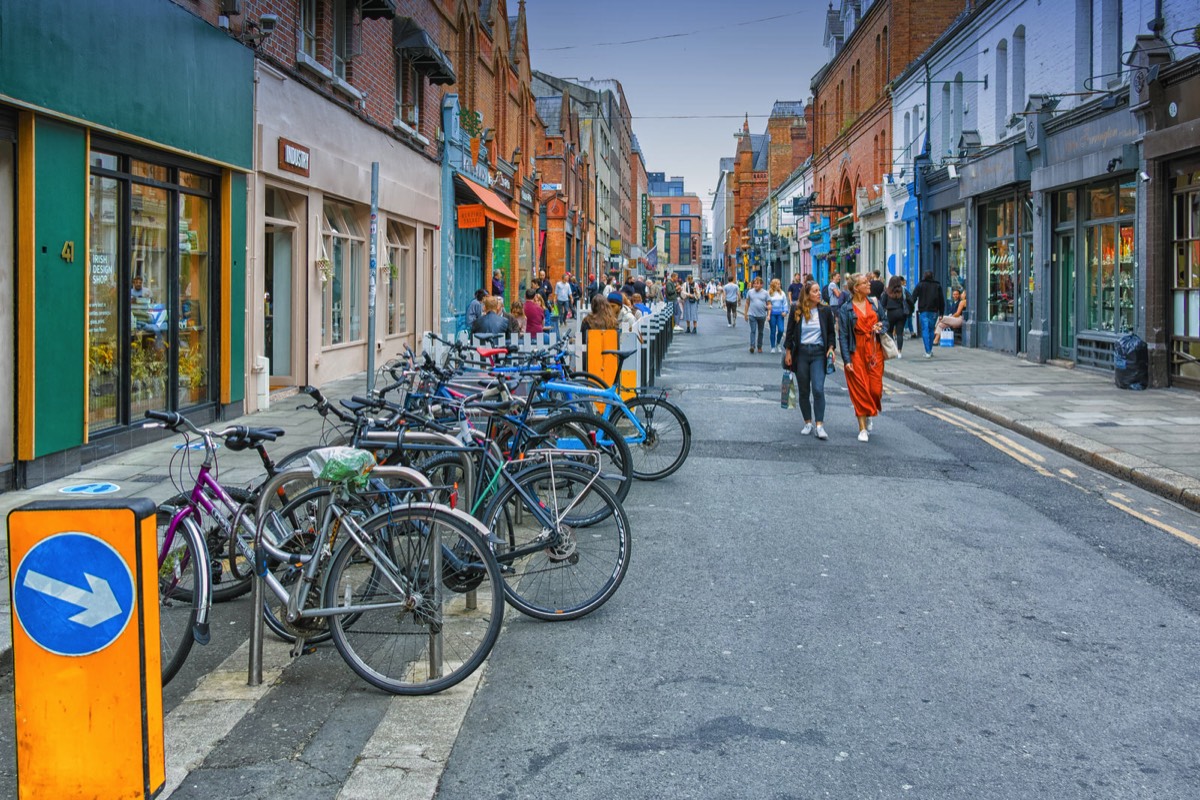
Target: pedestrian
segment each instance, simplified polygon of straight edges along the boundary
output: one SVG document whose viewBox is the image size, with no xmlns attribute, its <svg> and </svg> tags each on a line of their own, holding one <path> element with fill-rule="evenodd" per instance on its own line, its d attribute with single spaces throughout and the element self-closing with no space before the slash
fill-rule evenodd
<svg viewBox="0 0 1200 800">
<path fill-rule="evenodd" d="M 603 294 L 595 294 L 591 301 L 590 313 L 580 322 L 581 335 L 590 330 L 618 330 L 618 323 L 616 309 Z"/>
<path fill-rule="evenodd" d="M 883 312 L 876 299 L 870 296 L 871 276 L 867 273 L 851 276 L 849 285 L 850 297 L 841 307 L 838 338 L 845 378 L 859 427 L 858 441 L 869 442 L 869 434 L 873 429 L 873 418 L 879 414 L 881 407 L 884 357 L 878 338 L 883 329 Z"/>
<path fill-rule="evenodd" d="M 505 334 L 510 331 L 507 319 L 503 315 L 503 301 L 498 295 L 484 296 L 482 303 L 484 313 L 472 323 L 471 330 L 472 335 L 489 334 Z"/>
<path fill-rule="evenodd" d="M 557 317 L 560 323 L 566 320 L 571 305 L 572 289 L 570 281 L 570 273 L 568 272 L 563 274 L 562 278 L 555 284 L 554 290 L 557 312 Z"/>
<path fill-rule="evenodd" d="M 648 302 L 652 303 L 658 301 L 661 295 L 659 283 L 653 279 L 649 279 L 647 282 L 647 293 L 646 298 Z"/>
<path fill-rule="evenodd" d="M 876 270 L 871 273 L 870 294 L 874 298 L 879 299 L 881 298 L 886 288 L 884 283 L 881 279 L 881 275 L 880 271 Z"/>
<path fill-rule="evenodd" d="M 630 295 L 620 291 L 611 293 L 607 297 L 608 302 L 616 310 L 618 329 L 627 332 L 636 332 L 637 319 L 631 307 Z"/>
<path fill-rule="evenodd" d="M 650 307 L 645 302 L 643 298 L 640 294 L 635 293 L 631 299 L 632 305 L 639 317 L 649 314 L 651 311 Z"/>
<path fill-rule="evenodd" d="M 481 288 L 476 291 L 473 299 L 469 304 L 466 311 L 466 322 L 468 329 L 472 329 L 474 324 L 484 313 L 483 304 L 483 300 L 487 295 L 486 291 Z"/>
<path fill-rule="evenodd" d="M 673 274 L 668 274 L 664 279 L 662 290 L 663 298 L 671 310 L 675 320 L 674 329 L 678 331 L 682 331 L 681 323 L 682 321 L 682 314 L 678 304 L 679 288 L 675 281 L 677 276 Z"/>
<path fill-rule="evenodd" d="M 575 315 L 575 309 L 579 304 L 583 294 L 580 286 L 571 273 L 567 273 L 567 280 L 570 287 L 570 301 L 567 315 L 573 318 Z"/>
<path fill-rule="evenodd" d="M 825 408 L 824 384 L 827 372 L 826 364 L 832 362 L 836 339 L 833 310 L 821 302 L 821 287 L 814 280 L 803 284 L 800 298 L 787 316 L 787 327 L 783 342 L 784 366 L 795 373 L 798 402 L 805 422 L 800 434 L 807 435 L 815 431 L 817 439 L 828 439 L 823 423 Z"/>
<path fill-rule="evenodd" d="M 544 269 L 539 271 L 536 289 L 541 298 L 544 307 L 549 308 L 551 304 L 551 299 L 553 291 L 552 285 L 548 278 Z"/>
<path fill-rule="evenodd" d="M 965 294 L 959 288 L 953 288 L 951 294 L 951 312 L 941 317 L 936 324 L 934 330 L 934 340 L 939 342 L 942 331 L 947 329 L 958 330 L 962 328 L 965 320 L 967 301 Z"/>
<path fill-rule="evenodd" d="M 523 334 L 527 332 L 527 320 L 524 311 L 523 305 L 520 301 L 514 300 L 510 307 L 510 311 L 507 317 L 509 325 L 509 332 L 514 333 Z"/>
<path fill-rule="evenodd" d="M 685 331 L 693 334 L 697 334 L 698 309 L 701 293 L 701 288 L 696 282 L 693 274 L 688 274 L 686 281 L 680 286 L 680 295 L 683 306 L 683 318 Z"/>
<path fill-rule="evenodd" d="M 545 309 L 538 301 L 540 297 L 535 289 L 528 289 L 525 293 L 525 302 L 523 308 L 526 329 L 527 333 L 536 335 L 542 333 L 545 323 Z"/>
<path fill-rule="evenodd" d="M 788 287 L 788 293 L 792 304 L 798 302 L 801 296 L 805 283 L 802 281 L 800 273 L 794 273 L 792 280 Z"/>
<path fill-rule="evenodd" d="M 755 277 L 752 282 L 752 288 L 746 291 L 744 310 L 744 317 L 749 322 L 750 330 L 750 352 L 754 354 L 756 347 L 758 354 L 762 352 L 763 333 L 766 323 L 770 301 L 768 292 L 763 289 L 763 281 L 761 277 Z"/>
<path fill-rule="evenodd" d="M 740 294 L 738 286 L 731 277 L 723 287 L 727 317 L 727 327 L 735 327 Z"/>
<path fill-rule="evenodd" d="M 897 358 L 902 358 L 905 322 L 911 311 L 911 297 L 905 290 L 903 284 L 904 280 L 902 276 L 895 275 L 890 278 L 885 292 L 881 302 L 885 315 L 887 333 L 892 336 L 896 343 L 899 353 Z"/>
<path fill-rule="evenodd" d="M 919 327 L 923 342 L 926 358 L 931 358 L 934 341 L 934 331 L 938 318 L 944 313 L 944 300 L 941 286 L 939 282 L 935 280 L 931 271 L 926 271 L 915 288 L 912 295 L 916 307 Z"/>
<path fill-rule="evenodd" d="M 587 297 L 592 297 L 603 288 L 603 283 L 597 279 L 595 273 L 589 273 L 588 278 L 588 284 L 586 288 Z"/>
<path fill-rule="evenodd" d="M 768 292 L 770 302 L 769 321 L 771 353 L 779 353 L 782 349 L 786 319 L 786 313 L 790 305 L 788 296 L 782 289 L 780 279 L 772 279 Z"/>
<path fill-rule="evenodd" d="M 823 290 L 823 300 L 834 310 L 836 319 L 838 310 L 845 299 L 847 295 L 841 284 L 841 274 L 835 271 L 831 276 L 829 282 Z"/>
<path fill-rule="evenodd" d="M 503 274 L 500 270 L 494 270 L 493 273 L 491 285 L 491 294 L 504 298 L 505 288 L 505 282 Z"/>
</svg>

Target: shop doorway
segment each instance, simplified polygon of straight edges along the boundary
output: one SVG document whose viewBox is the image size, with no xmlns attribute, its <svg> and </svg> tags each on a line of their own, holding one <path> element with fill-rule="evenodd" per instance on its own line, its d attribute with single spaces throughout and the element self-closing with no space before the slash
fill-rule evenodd
<svg viewBox="0 0 1200 800">
<path fill-rule="evenodd" d="M 219 307 L 213 272 L 216 267 L 215 177 L 119 153 L 94 151 L 90 155 L 89 352 L 88 430 L 91 435 L 140 422 L 146 410 L 177 410 L 214 402 L 217 385 L 218 325 L 212 309 Z"/>
<path fill-rule="evenodd" d="M 483 288 L 483 244 L 482 229 L 458 229 L 455 235 L 455 266 L 452 303 L 456 321 L 456 331 L 466 330 L 468 326 L 466 316 L 467 308 L 474 298 L 476 290 Z"/>
<path fill-rule="evenodd" d="M 1176 267 L 1170 271 L 1169 285 L 1170 345 L 1170 384 L 1200 390 L 1200 166 L 1178 174 L 1175 180 L 1173 201 L 1174 221 L 1172 232 Z"/>
<path fill-rule="evenodd" d="M 1052 357 L 1074 361 L 1076 356 L 1076 241 L 1073 232 L 1055 235 L 1054 263 L 1052 274 L 1052 303 L 1053 307 L 1051 316 L 1052 336 Z"/>
<path fill-rule="evenodd" d="M 300 222 L 304 217 L 305 197 L 273 187 L 267 187 L 265 192 L 264 249 L 264 318 L 263 353 L 270 361 L 270 384 L 272 389 L 298 384 L 298 357 L 301 353 L 303 315 L 295 311 L 304 307 L 305 281 L 300 279 L 304 272 L 297 267 L 304 257 L 303 237 Z"/>
</svg>

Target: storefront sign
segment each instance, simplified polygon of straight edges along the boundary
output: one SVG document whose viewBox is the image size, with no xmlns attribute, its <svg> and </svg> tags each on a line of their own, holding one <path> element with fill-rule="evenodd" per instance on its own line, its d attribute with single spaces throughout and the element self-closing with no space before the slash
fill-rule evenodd
<svg viewBox="0 0 1200 800">
<path fill-rule="evenodd" d="M 527 190 L 523 189 L 521 191 L 521 199 L 523 203 L 528 204 L 533 204 L 533 198 L 532 193 Z"/>
<path fill-rule="evenodd" d="M 513 185 L 511 179 L 505 173 L 501 172 L 495 175 L 491 182 L 493 187 L 507 191 L 511 195 Z"/>
<path fill-rule="evenodd" d="M 541 183 L 541 191 L 562 191 L 562 183 Z"/>
<path fill-rule="evenodd" d="M 306 177 L 310 175 L 310 153 L 309 149 L 290 140 L 280 137 L 278 141 L 278 163 L 279 169 Z"/>
<path fill-rule="evenodd" d="M 1124 109 L 1122 113 L 1113 113 L 1075 125 L 1049 138 L 1047 142 L 1047 157 L 1050 164 L 1068 160 L 1088 154 L 1120 146 L 1135 140 L 1138 135 L 1135 118 Z M 1136 164 L 1129 164 L 1121 167 L 1126 170 L 1135 168 Z"/>
<path fill-rule="evenodd" d="M 473 204 L 471 205 L 460 205 L 457 207 L 458 215 L 458 227 L 462 229 L 481 228 L 485 226 L 485 216 L 483 204 Z"/>
<path fill-rule="evenodd" d="M 620 255 L 622 251 L 622 244 L 621 240 L 617 239 L 610 239 L 610 254 L 615 256 L 616 255 Z"/>
</svg>

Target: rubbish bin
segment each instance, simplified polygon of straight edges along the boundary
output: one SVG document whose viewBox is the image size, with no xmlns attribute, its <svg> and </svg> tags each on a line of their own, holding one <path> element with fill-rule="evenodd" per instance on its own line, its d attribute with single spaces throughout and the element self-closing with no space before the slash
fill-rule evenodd
<svg viewBox="0 0 1200 800">
<path fill-rule="evenodd" d="M 1134 390 L 1145 390 L 1148 385 L 1148 345 L 1135 334 L 1127 334 L 1119 339 L 1114 349 L 1115 383 L 1118 388 Z"/>
</svg>

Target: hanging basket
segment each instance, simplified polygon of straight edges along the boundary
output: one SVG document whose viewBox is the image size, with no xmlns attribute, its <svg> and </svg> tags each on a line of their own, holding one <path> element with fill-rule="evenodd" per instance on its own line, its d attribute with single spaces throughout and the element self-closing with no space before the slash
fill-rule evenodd
<svg viewBox="0 0 1200 800">
<path fill-rule="evenodd" d="M 323 284 L 329 281 L 333 274 L 333 267 L 332 262 L 328 259 L 320 259 L 316 261 L 316 265 L 322 285 Z"/>
</svg>

